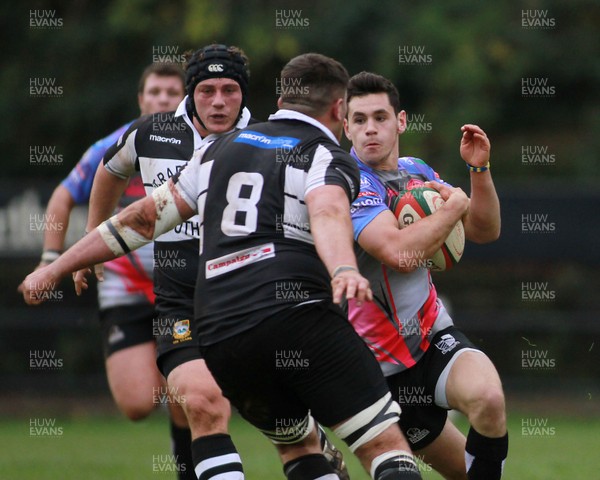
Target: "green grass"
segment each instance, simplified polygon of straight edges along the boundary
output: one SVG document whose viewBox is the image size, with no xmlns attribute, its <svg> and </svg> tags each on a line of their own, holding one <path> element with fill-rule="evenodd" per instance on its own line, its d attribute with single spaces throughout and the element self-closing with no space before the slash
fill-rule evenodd
<svg viewBox="0 0 600 480">
<path fill-rule="evenodd" d="M 169 465 L 164 459 L 169 453 L 168 426 L 164 414 L 158 413 L 144 421 L 135 424 L 114 416 L 99 417 L 53 418 L 46 415 L 46 419 L 55 420 L 54 427 L 62 429 L 62 434 L 56 436 L 42 435 L 31 435 L 29 418 L 4 418 L 0 420 L 0 476 L 3 480 L 44 479 L 78 480 L 113 479 L 175 479 L 175 473 L 154 472 L 156 465 Z M 572 419 L 554 416 L 537 417 L 533 414 L 513 414 L 509 415 L 510 449 L 504 479 L 555 480 L 570 478 L 600 478 L 600 418 Z M 283 479 L 281 466 L 270 443 L 238 417 L 234 417 L 231 424 L 231 432 L 243 459 L 247 479 Z M 344 449 L 353 480 L 368 480 L 368 476 L 353 457 Z M 524 435 L 522 429 L 523 419 L 547 422 L 545 430 L 532 431 L 535 435 Z M 433 472 L 424 472 L 424 479 L 437 479 L 442 478 Z M 460 418 L 457 423 L 463 432 L 468 426 Z"/>
</svg>

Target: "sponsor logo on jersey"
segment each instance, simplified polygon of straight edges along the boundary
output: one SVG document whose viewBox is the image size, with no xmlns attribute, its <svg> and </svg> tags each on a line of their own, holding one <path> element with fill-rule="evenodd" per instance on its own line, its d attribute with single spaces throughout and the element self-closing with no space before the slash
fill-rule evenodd
<svg viewBox="0 0 600 480">
<path fill-rule="evenodd" d="M 435 345 L 443 354 L 445 354 L 453 350 L 460 342 L 455 339 L 451 334 L 444 334 L 441 338 Z"/>
<path fill-rule="evenodd" d="M 164 143 L 169 143 L 178 145 L 182 143 L 183 142 L 179 139 L 166 137 L 151 134 L 149 137 L 149 140 Z"/>
<path fill-rule="evenodd" d="M 258 132 L 247 130 L 243 130 L 234 141 L 236 143 L 244 143 L 256 147 L 264 149 L 291 149 L 297 145 L 300 141 L 300 139 L 292 137 L 277 137 L 269 136 Z"/>
<path fill-rule="evenodd" d="M 232 253 L 206 262 L 205 271 L 205 277 L 208 279 L 235 270 L 253 263 L 275 257 L 275 250 L 273 242 L 259 246 Z"/>
<path fill-rule="evenodd" d="M 416 427 L 412 427 L 407 430 L 407 436 L 409 440 L 412 444 L 415 444 L 425 438 L 430 432 L 429 430 L 425 429 L 420 429 Z"/>
<path fill-rule="evenodd" d="M 177 322 L 173 326 L 173 336 L 175 340 L 183 341 L 191 337 L 190 324 L 190 319 L 184 319 L 186 320 L 181 320 Z"/>
<path fill-rule="evenodd" d="M 361 201 L 356 201 L 354 205 L 358 206 L 357 207 L 382 205 L 383 204 L 382 199 L 378 197 L 374 198 L 368 197 L 366 198 L 359 200 Z"/>
<path fill-rule="evenodd" d="M 360 181 L 360 187 L 362 188 L 365 186 L 371 186 L 372 183 L 369 178 L 364 175 L 361 174 Z"/>
<path fill-rule="evenodd" d="M 377 193 L 372 191 L 360 191 L 358 194 L 357 199 L 363 197 L 376 197 L 377 195 Z"/>
<path fill-rule="evenodd" d="M 219 73 L 224 71 L 224 69 L 223 64 L 210 64 L 207 68 L 208 71 L 210 72 L 214 72 Z"/>
</svg>

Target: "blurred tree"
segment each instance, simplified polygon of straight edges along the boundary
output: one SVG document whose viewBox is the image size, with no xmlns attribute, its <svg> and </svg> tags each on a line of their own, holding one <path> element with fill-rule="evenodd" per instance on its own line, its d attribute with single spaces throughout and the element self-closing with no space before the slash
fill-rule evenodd
<svg viewBox="0 0 600 480">
<path fill-rule="evenodd" d="M 342 60 L 351 74 L 369 69 L 390 77 L 400 89 L 403 102 L 416 127 L 402 137 L 402 151 L 427 159 L 452 181 L 465 178 L 458 152 L 459 126 L 468 121 L 483 125 L 492 139 L 495 177 L 499 182 L 545 178 L 587 178 L 598 170 L 600 111 L 597 85 L 600 79 L 599 45 L 600 6 L 592 0 L 572 0 L 567 7 L 556 0 L 533 0 L 484 3 L 473 0 L 434 0 L 424 3 L 383 0 L 376 3 L 353 0 L 235 2 L 231 0 L 190 0 L 183 2 L 161 2 L 157 0 L 113 0 L 107 3 L 50 1 L 39 1 L 27 7 L 2 5 L 3 38 L 10 47 L 3 49 L 2 60 L 0 112 L 5 120 L 0 139 L 4 147 L 4 175 L 26 177 L 59 177 L 66 174 L 89 144 L 138 114 L 135 99 L 137 78 L 142 69 L 153 60 L 154 50 L 168 46 L 180 53 L 214 41 L 242 46 L 251 59 L 251 103 L 255 117 L 264 118 L 276 108 L 275 82 L 281 66 L 293 55 L 314 50 Z M 35 145 L 54 146 L 64 159 L 62 164 L 47 166 L 28 164 L 29 149 Z M 526 146 L 541 146 L 557 160 L 545 168 L 522 164 L 521 151 Z M 28 88 L 35 79 L 48 79 L 63 87 L 59 98 L 32 96 Z M 526 98 L 521 90 L 524 79 L 538 79 L 554 89 L 553 97 Z M 29 23 L 33 12 L 47 12 L 63 20 L 60 28 L 33 28 Z M 542 16 L 548 25 L 527 28 L 526 18 L 539 22 Z M 410 52 L 423 56 L 421 61 L 407 61 Z M 288 18 L 301 19 L 300 24 L 290 26 Z"/>
</svg>

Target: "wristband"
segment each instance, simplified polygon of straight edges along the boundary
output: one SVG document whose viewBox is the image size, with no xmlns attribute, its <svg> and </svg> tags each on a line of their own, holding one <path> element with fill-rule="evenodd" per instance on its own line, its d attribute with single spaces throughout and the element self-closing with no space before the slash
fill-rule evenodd
<svg viewBox="0 0 600 480">
<path fill-rule="evenodd" d="M 41 261 L 45 263 L 51 263 L 59 258 L 61 254 L 61 252 L 57 250 L 44 250 L 41 256 Z"/>
<path fill-rule="evenodd" d="M 339 265 L 333 270 L 332 274 L 332 278 L 335 278 L 338 274 L 343 272 L 346 271 L 354 271 L 358 272 L 358 270 L 356 267 L 349 265 Z"/>
<path fill-rule="evenodd" d="M 482 167 L 475 167 L 467 163 L 466 162 L 466 166 L 470 172 L 472 172 L 479 173 L 484 172 L 490 169 L 490 162 L 488 161 L 487 165 L 486 165 Z"/>
</svg>

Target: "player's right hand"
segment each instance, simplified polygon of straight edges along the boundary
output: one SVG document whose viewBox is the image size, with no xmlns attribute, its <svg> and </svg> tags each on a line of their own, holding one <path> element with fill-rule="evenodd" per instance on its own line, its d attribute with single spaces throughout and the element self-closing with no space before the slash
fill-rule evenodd
<svg viewBox="0 0 600 480">
<path fill-rule="evenodd" d="M 42 303 L 49 297 L 45 293 L 55 290 L 60 279 L 54 274 L 52 264 L 41 268 L 38 268 L 27 276 L 19 286 L 18 291 L 22 293 L 25 303 L 29 305 L 37 305 Z"/>
<path fill-rule="evenodd" d="M 456 208 L 463 216 L 467 211 L 470 203 L 470 199 L 460 187 L 452 187 L 439 182 L 431 181 L 425 183 L 425 187 L 431 188 L 439 192 L 442 198 L 449 207 Z"/>
<path fill-rule="evenodd" d="M 451 189 L 450 195 L 446 201 L 446 204 L 455 208 L 460 211 L 462 215 L 466 214 L 470 203 L 470 199 L 462 189 L 457 187 L 447 187 Z"/>
<path fill-rule="evenodd" d="M 340 304 L 344 296 L 348 299 L 356 299 L 356 306 L 361 306 L 363 302 L 372 300 L 373 296 L 369 281 L 357 271 L 349 270 L 337 274 L 331 281 L 333 296 L 333 303 Z"/>
</svg>

